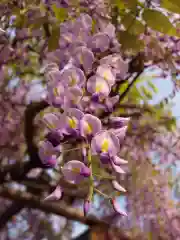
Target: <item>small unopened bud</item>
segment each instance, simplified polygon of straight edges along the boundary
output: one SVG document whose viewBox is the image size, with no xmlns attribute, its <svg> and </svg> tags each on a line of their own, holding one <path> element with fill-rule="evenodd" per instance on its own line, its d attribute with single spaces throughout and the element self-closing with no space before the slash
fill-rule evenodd
<svg viewBox="0 0 180 240">
<path fill-rule="evenodd" d="M 86 216 L 89 211 L 90 207 L 90 201 L 88 200 L 86 200 L 85 199 L 83 208 L 84 212 L 84 216 Z"/>
</svg>

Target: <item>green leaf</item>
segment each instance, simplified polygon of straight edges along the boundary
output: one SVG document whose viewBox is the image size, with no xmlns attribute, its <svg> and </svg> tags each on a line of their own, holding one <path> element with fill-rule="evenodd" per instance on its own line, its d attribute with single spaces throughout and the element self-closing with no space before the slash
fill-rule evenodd
<svg viewBox="0 0 180 240">
<path fill-rule="evenodd" d="M 58 48 L 59 44 L 60 30 L 59 26 L 55 27 L 52 29 L 52 31 L 51 35 L 48 41 L 48 50 L 51 51 L 56 50 Z"/>
<path fill-rule="evenodd" d="M 133 53 L 137 53 L 138 52 L 142 49 L 144 48 L 144 44 L 143 41 L 139 40 L 137 36 L 128 32 L 129 31 L 121 31 L 118 33 L 118 37 L 120 44 L 121 42 L 122 48 L 122 49 L 130 51 Z"/>
<path fill-rule="evenodd" d="M 129 33 L 131 34 L 138 35 L 144 32 L 145 28 L 145 27 L 140 21 L 136 19 L 136 17 L 130 14 L 126 14 L 122 19 L 121 22 Z"/>
<path fill-rule="evenodd" d="M 176 1 L 168 0 L 162 0 L 161 3 L 161 7 L 166 9 L 172 12 L 176 13 L 180 13 L 180 4 L 179 6 L 174 2 Z"/>
<path fill-rule="evenodd" d="M 178 0 L 169 0 L 170 2 L 180 8 L 180 1 Z"/>
<path fill-rule="evenodd" d="M 113 0 L 113 4 L 112 2 L 113 6 L 117 6 L 119 10 L 124 10 L 126 8 L 124 3 L 122 2 L 124 1 L 117 0 Z"/>
<path fill-rule="evenodd" d="M 53 3 L 52 8 L 53 9 L 56 19 L 60 21 L 58 22 L 62 22 L 66 20 L 68 16 L 68 12 L 67 9 L 63 8 L 58 8 L 55 3 L 54 5 Z"/>
<path fill-rule="evenodd" d="M 121 0 L 124 4 L 126 8 L 133 9 L 135 9 L 137 7 L 138 3 L 138 1 L 136 0 Z"/>
<path fill-rule="evenodd" d="M 112 3 L 113 6 L 117 6 L 120 11 L 127 9 L 130 9 L 131 11 L 136 10 L 138 5 L 141 6 L 143 5 L 137 0 L 113 0 Z"/>
<path fill-rule="evenodd" d="M 173 25 L 165 15 L 159 11 L 152 9 L 145 9 L 142 15 L 142 16 L 144 20 L 147 24 L 148 26 L 154 30 L 158 31 L 162 33 L 174 36 L 178 35 L 177 34 L 175 27 Z"/>
<path fill-rule="evenodd" d="M 140 88 L 143 94 L 148 100 L 153 98 L 151 91 L 150 91 L 143 86 L 140 87 Z"/>
<path fill-rule="evenodd" d="M 153 90 L 154 93 L 158 93 L 158 88 L 154 85 L 156 84 L 154 84 L 150 81 L 147 82 L 149 87 Z"/>
</svg>

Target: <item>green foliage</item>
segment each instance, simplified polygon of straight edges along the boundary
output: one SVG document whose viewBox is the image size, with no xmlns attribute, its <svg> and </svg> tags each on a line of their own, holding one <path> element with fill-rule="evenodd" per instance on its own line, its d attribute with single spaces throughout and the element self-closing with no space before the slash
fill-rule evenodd
<svg viewBox="0 0 180 240">
<path fill-rule="evenodd" d="M 174 36 L 177 34 L 176 31 L 175 27 L 173 25 L 165 15 L 159 11 L 152 9 L 145 9 L 142 15 L 143 18 L 146 23 L 147 23 L 148 27 L 152 28 L 152 29 L 160 32 L 166 34 Z"/>
<path fill-rule="evenodd" d="M 131 14 L 125 14 L 121 21 L 121 22 L 129 33 L 134 35 L 138 35 L 144 32 L 145 28 L 145 27 L 140 21 L 136 19 L 136 17 Z"/>
<path fill-rule="evenodd" d="M 51 35 L 48 41 L 48 50 L 51 51 L 56 50 L 59 44 L 60 30 L 59 26 L 56 26 L 52 28 L 52 30 Z"/>
<path fill-rule="evenodd" d="M 54 12 L 56 18 L 59 22 L 60 23 L 66 20 L 68 16 L 68 13 L 66 9 L 64 8 L 59 8 L 55 5 L 57 4 L 53 4 L 52 8 Z"/>
<path fill-rule="evenodd" d="M 137 0 L 114 0 L 113 3 L 114 5 L 118 7 L 119 10 L 131 9 L 132 10 L 136 9 L 136 8 L 139 3 Z"/>
<path fill-rule="evenodd" d="M 180 13 L 180 4 L 179 0 L 178 1 L 168 0 L 162 0 L 161 3 L 161 7 L 166 9 L 172 12 L 176 13 Z"/>
<path fill-rule="evenodd" d="M 121 31 L 118 33 L 118 37 L 120 44 L 121 42 L 122 48 L 123 50 L 128 51 L 134 53 L 134 54 L 139 52 L 140 50 L 144 48 L 144 42 L 138 39 L 138 36 L 134 35 L 135 34 L 130 33 L 127 31 Z"/>
</svg>

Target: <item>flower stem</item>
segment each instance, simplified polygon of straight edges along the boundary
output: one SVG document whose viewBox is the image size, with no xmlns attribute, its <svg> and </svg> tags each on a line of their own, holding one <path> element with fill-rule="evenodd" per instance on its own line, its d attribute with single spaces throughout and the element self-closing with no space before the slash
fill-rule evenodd
<svg viewBox="0 0 180 240">
<path fill-rule="evenodd" d="M 94 178 L 93 180 L 92 169 L 92 163 L 91 165 L 92 161 L 91 154 L 91 150 L 89 146 L 88 153 L 88 157 L 89 167 L 91 171 L 89 172 L 91 172 L 90 177 L 90 184 L 89 193 L 87 198 L 90 202 L 92 200 L 94 189 L 94 180 L 93 182 Z"/>
<path fill-rule="evenodd" d="M 107 195 L 103 193 L 99 190 L 96 188 L 94 188 L 94 191 L 98 193 L 100 195 L 107 199 L 109 199 L 111 198 Z"/>
</svg>

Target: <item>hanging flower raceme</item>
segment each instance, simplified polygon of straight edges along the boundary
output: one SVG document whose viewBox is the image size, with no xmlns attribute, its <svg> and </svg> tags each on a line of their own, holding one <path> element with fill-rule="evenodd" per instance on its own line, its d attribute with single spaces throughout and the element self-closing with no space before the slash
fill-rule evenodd
<svg viewBox="0 0 180 240">
<path fill-rule="evenodd" d="M 47 166 L 54 167 L 57 160 L 57 156 L 63 151 L 70 151 L 74 149 L 66 149 L 68 139 L 78 141 L 78 148 L 74 148 L 80 152 L 82 157 L 81 161 L 73 160 L 66 162 L 61 168 L 61 172 L 65 181 L 69 182 L 72 184 L 78 184 L 85 180 L 87 181 L 89 191 L 84 203 L 83 209 L 85 216 L 89 211 L 94 191 L 101 192 L 95 188 L 94 179 L 99 177 L 106 178 L 110 180 L 115 191 L 125 192 L 126 191 L 116 179 L 117 173 L 122 174 L 126 173 L 123 169 L 127 161 L 119 157 L 120 145 L 123 141 L 127 130 L 127 126 L 129 122 L 129 118 L 111 116 L 115 107 L 119 101 L 119 97 L 118 93 L 114 94 L 114 88 L 117 81 L 125 78 L 128 70 L 128 63 L 124 61 L 119 53 L 109 55 L 105 57 L 101 58 L 101 56 L 105 56 L 108 51 L 118 47 L 114 26 L 110 23 L 104 23 L 100 21 L 98 26 L 93 29 L 93 22 L 91 17 L 87 14 L 82 14 L 75 20 L 62 23 L 60 27 L 61 31 L 61 35 L 59 43 L 59 48 L 49 57 L 59 63 L 51 63 L 46 66 L 45 71 L 45 75 L 47 82 L 47 100 L 50 105 L 56 108 L 56 112 L 60 111 L 64 113 L 49 113 L 44 115 L 43 120 L 49 131 L 46 137 L 47 141 L 44 142 L 39 149 L 39 156 L 43 164 Z M 100 176 L 93 171 L 93 165 L 94 157 L 100 161 L 100 165 L 107 164 L 103 171 L 108 167 L 113 171 L 111 176 Z M 47 197 L 46 200 L 56 200 L 61 199 L 64 190 L 58 185 L 54 192 Z M 123 215 L 127 215 L 118 208 L 117 202 L 111 199 L 112 205 L 115 211 Z M 102 114 L 108 114 L 101 122 Z M 109 200 L 110 198 L 102 193 L 102 195 Z"/>
</svg>

